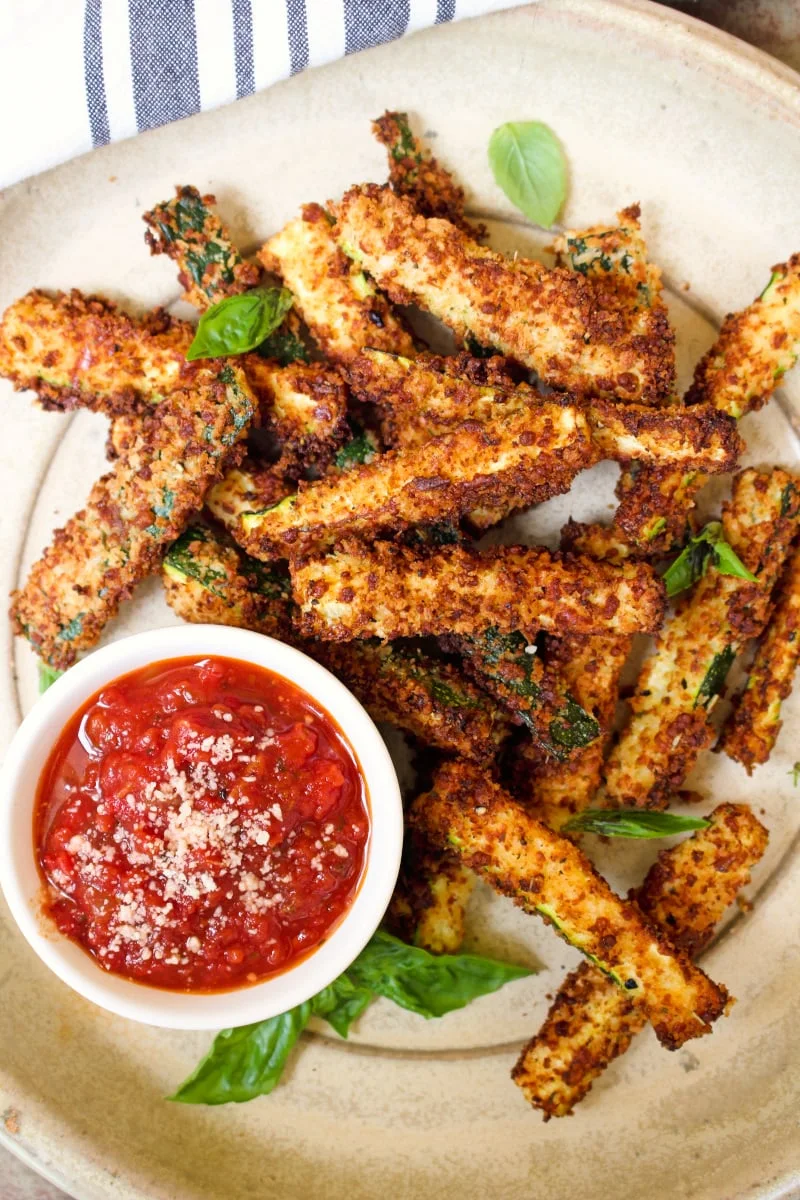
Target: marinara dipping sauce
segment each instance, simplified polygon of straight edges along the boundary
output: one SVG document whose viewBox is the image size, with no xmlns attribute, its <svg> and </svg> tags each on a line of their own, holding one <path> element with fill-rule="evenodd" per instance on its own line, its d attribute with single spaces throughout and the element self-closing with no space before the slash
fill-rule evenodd
<svg viewBox="0 0 800 1200">
<path fill-rule="evenodd" d="M 115 680 L 84 705 L 61 733 L 40 780 L 34 823 L 35 849 L 47 892 L 46 909 L 61 931 L 91 954 L 102 968 L 142 983 L 170 989 L 212 991 L 250 984 L 290 967 L 316 947 L 333 929 L 354 900 L 365 861 L 369 831 L 367 792 L 356 758 L 331 717 L 305 692 L 271 671 L 230 658 L 164 660 Z"/>
</svg>

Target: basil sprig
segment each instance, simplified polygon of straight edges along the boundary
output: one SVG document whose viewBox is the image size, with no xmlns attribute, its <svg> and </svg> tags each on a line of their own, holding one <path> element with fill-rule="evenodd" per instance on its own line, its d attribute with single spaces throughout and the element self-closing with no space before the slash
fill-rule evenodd
<svg viewBox="0 0 800 1200">
<path fill-rule="evenodd" d="M 758 578 L 745 567 L 731 546 L 723 539 L 721 522 L 710 522 L 699 534 L 691 538 L 679 555 L 668 568 L 663 577 L 666 586 L 667 596 L 671 597 L 692 586 L 704 575 L 711 563 L 722 574 L 735 576 L 755 583 Z"/>
<path fill-rule="evenodd" d="M 569 820 L 562 827 L 563 832 L 579 832 L 614 837 L 649 839 L 666 837 L 689 831 L 694 831 L 707 828 L 710 824 L 708 820 L 667 813 L 633 809 L 586 809 Z"/>
<path fill-rule="evenodd" d="M 222 1031 L 215 1039 L 210 1051 L 170 1099 L 183 1103 L 215 1105 L 231 1102 L 244 1102 L 269 1093 L 277 1086 L 290 1054 L 312 1015 L 324 1018 L 345 1039 L 352 1024 L 376 996 L 383 996 L 408 1010 L 427 1018 L 439 1017 L 528 974 L 531 969 L 467 954 L 435 956 L 420 948 L 409 945 L 379 930 L 347 971 L 315 997 L 284 1014 L 252 1025 Z"/>
<path fill-rule="evenodd" d="M 531 221 L 547 229 L 553 224 L 564 203 L 567 187 L 567 169 L 565 156 L 559 140 L 548 126 L 539 121 L 509 122 L 495 129 L 489 141 L 488 158 L 496 182 L 508 198 Z"/>
<path fill-rule="evenodd" d="M 204 312 L 200 319 L 194 339 L 187 353 L 188 361 L 242 354 L 255 349 L 280 325 L 293 303 L 293 297 L 289 289 L 260 287 L 242 293 L 227 297 Z"/>
<path fill-rule="evenodd" d="M 40 661 L 38 665 L 38 670 L 39 674 L 38 685 L 39 695 L 48 690 L 49 688 L 64 672 L 51 666 L 47 662 Z"/>
</svg>

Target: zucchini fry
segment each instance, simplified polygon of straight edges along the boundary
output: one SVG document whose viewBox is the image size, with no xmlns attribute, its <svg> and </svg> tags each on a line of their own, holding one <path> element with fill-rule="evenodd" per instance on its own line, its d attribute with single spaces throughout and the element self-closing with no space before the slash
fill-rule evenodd
<svg viewBox="0 0 800 1200">
<path fill-rule="evenodd" d="M 760 296 L 746 309 L 726 317 L 717 340 L 697 366 L 692 385 L 687 395 L 687 404 L 709 403 L 737 418 L 759 409 L 769 400 L 784 374 L 794 365 L 800 352 L 800 254 L 796 254 L 786 262 L 773 267 L 770 280 Z"/>
<path fill-rule="evenodd" d="M 747 568 L 759 577 L 755 583 L 721 573 L 712 566 L 660 635 L 655 652 L 643 666 L 631 702 L 632 718 L 606 763 L 606 792 L 614 805 L 659 808 L 667 806 L 674 791 L 680 787 L 702 751 L 713 743 L 715 734 L 708 715 L 723 688 L 729 668 L 747 640 L 760 635 L 768 617 L 772 590 L 781 572 L 797 527 L 800 505 L 796 482 L 785 472 L 777 468 L 767 474 L 749 468 L 735 477 L 732 499 L 722 510 L 723 535 Z"/>
<path fill-rule="evenodd" d="M 379 293 L 361 269 L 352 265 L 339 249 L 333 234 L 333 221 L 329 214 L 318 204 L 308 204 L 302 210 L 302 215 L 291 221 L 262 247 L 257 256 L 265 269 L 280 276 L 295 296 L 295 305 L 326 357 L 336 362 L 345 362 L 368 345 L 412 356 L 415 348 L 412 339 L 384 296 Z"/>
<path fill-rule="evenodd" d="M 333 477 L 300 486 L 298 494 L 275 507 L 243 516 L 240 540 L 249 553 L 266 559 L 307 554 L 349 535 L 373 536 L 380 530 L 400 532 L 413 525 L 455 520 L 480 503 L 536 503 L 567 489 L 577 472 L 594 461 L 585 419 L 577 408 L 544 402 L 485 424 L 469 423 L 412 451 L 397 450 L 379 456 L 374 463 L 354 468 L 344 477 Z"/>
<path fill-rule="evenodd" d="M 538 721 L 550 732 L 546 741 L 533 736 L 518 747 L 514 765 L 515 795 L 525 803 L 527 809 L 556 831 L 572 816 L 589 806 L 601 783 L 604 755 L 616 709 L 620 677 L 630 650 L 631 639 L 625 636 L 597 635 L 548 638 L 546 642 L 543 690 L 546 698 Z"/>
<path fill-rule="evenodd" d="M 530 386 L 483 386 L 435 369 L 440 360 L 409 359 L 379 351 L 367 350 L 349 365 L 347 376 L 356 397 L 377 404 L 384 414 L 383 433 L 388 444 L 408 448 L 420 446 L 432 437 L 442 436 L 467 420 L 490 421 L 502 413 L 522 410 L 528 405 L 542 403 L 540 395 Z M 594 444 L 602 457 L 624 461 L 635 459 L 676 463 L 713 474 L 732 470 L 744 446 L 732 418 L 708 405 L 687 409 L 654 409 L 639 405 L 622 405 L 597 400 L 589 402 L 585 410 Z"/>
<path fill-rule="evenodd" d="M 282 448 L 284 466 L 300 463 L 305 467 L 327 463 L 350 433 L 347 418 L 347 389 L 338 372 L 325 364 L 294 363 L 284 367 L 251 353 L 243 359 L 248 381 L 258 400 L 261 428 L 267 428 Z"/>
<path fill-rule="evenodd" d="M 466 219 L 464 190 L 453 177 L 426 149 L 412 133 L 406 112 L 386 112 L 372 123 L 372 130 L 376 138 L 387 150 L 390 186 L 396 194 L 407 197 L 417 210 L 426 217 L 445 218 L 475 239 L 481 241 L 487 237 L 486 227 L 481 224 L 473 224 Z"/>
<path fill-rule="evenodd" d="M 737 699 L 732 716 L 723 728 L 720 747 L 730 757 L 743 764 L 750 775 L 754 766 L 767 762 L 782 725 L 781 705 L 790 693 L 800 658 L 800 545 L 794 549 L 777 589 L 777 598 L 769 622 L 756 651 L 745 689 Z"/>
<path fill-rule="evenodd" d="M 39 657 L 60 670 L 70 666 L 79 651 L 95 645 L 105 625 L 138 582 L 156 568 L 168 544 L 178 537 L 190 518 L 202 506 L 207 490 L 235 455 L 254 413 L 254 401 L 242 373 L 228 364 L 220 370 L 198 372 L 190 390 L 173 392 L 161 402 L 155 414 L 143 421 L 140 434 L 124 457 L 92 488 L 86 507 L 59 530 L 41 559 L 32 568 L 24 587 L 12 595 L 11 615 L 17 632 L 28 638 Z"/>
<path fill-rule="evenodd" d="M 436 954 L 458 953 L 464 939 L 466 907 L 476 882 L 474 873 L 462 865 L 453 854 L 433 849 L 425 839 L 411 832 L 406 838 L 400 876 L 387 913 L 387 924 L 390 931 L 408 943 L 420 946 Z"/>
<path fill-rule="evenodd" d="M 235 537 L 240 528 L 242 514 L 266 503 L 277 503 L 292 491 L 293 487 L 275 466 L 265 466 L 246 457 L 239 466 L 231 468 L 207 493 L 206 506 L 211 515 Z"/>
<path fill-rule="evenodd" d="M 636 905 L 615 895 L 580 849 L 533 817 L 479 769 L 459 761 L 444 764 L 435 775 L 432 791 L 416 800 L 411 811 L 412 824 L 435 844 L 456 852 L 463 863 L 482 875 L 497 891 L 512 898 L 524 911 L 540 915 L 565 939 L 605 973 L 647 1015 L 660 1041 L 673 1050 L 688 1039 L 710 1032 L 711 1023 L 723 1013 L 728 1000 L 727 992 L 694 966 L 684 952 L 673 949 L 667 939 L 647 923 Z"/>
<path fill-rule="evenodd" d="M 566 977 L 537 1036 L 524 1048 L 511 1076 L 532 1105 L 543 1111 L 545 1120 L 569 1115 L 605 1068 L 627 1050 L 634 1036 L 646 1026 L 645 1014 L 617 986 L 586 962 Z M 662 930 L 673 945 L 695 957 L 711 939 L 716 925 L 750 878 L 750 870 L 764 854 L 768 833 L 746 805 L 722 804 L 711 815 L 709 828 L 698 831 L 680 844 L 661 852 L 635 897 L 646 918 Z"/>
<path fill-rule="evenodd" d="M 646 564 L 626 564 L 620 568 L 550 553 L 544 549 L 509 546 L 494 547 L 480 553 L 458 546 L 443 546 L 433 556 L 379 541 L 369 548 L 357 542 L 344 544 L 333 556 L 291 564 L 294 597 L 300 608 L 300 626 L 305 633 L 338 642 L 363 637 L 390 639 L 405 636 L 459 634 L 474 636 L 493 626 L 502 634 L 519 631 L 533 640 L 541 628 L 558 634 L 652 631 L 659 627 L 664 609 L 664 586 Z"/>
<path fill-rule="evenodd" d="M 157 205 L 142 216 L 148 227 L 145 239 L 152 255 L 166 254 L 178 266 L 178 279 L 184 291 L 184 299 L 201 311 L 226 297 L 256 287 L 260 278 L 260 271 L 257 265 L 245 262 L 233 244 L 227 229 L 211 208 L 217 201 L 213 195 L 202 196 L 195 187 L 179 185 L 174 199 Z"/>
<path fill-rule="evenodd" d="M 568 230 L 558 236 L 553 247 L 559 265 L 592 280 L 595 285 L 624 300 L 631 308 L 663 306 L 661 273 L 659 268 L 648 260 L 647 247 L 641 232 L 639 204 L 635 204 L 617 213 L 617 226 L 597 225 L 581 230 Z"/>
<path fill-rule="evenodd" d="M 194 335 L 191 326 L 158 309 L 138 322 L 101 297 L 85 296 L 76 290 L 51 297 L 36 288 L 7 308 L 0 323 L 0 375 L 11 380 L 17 390 L 33 389 L 41 406 L 46 410 L 66 411 L 79 407 L 114 416 L 138 411 L 146 412 L 182 383 L 187 383 L 197 369 L 186 363 L 186 353 Z"/>
<path fill-rule="evenodd" d="M 221 624 L 254 630 L 286 642 L 293 642 L 291 589 L 288 573 L 278 566 L 265 565 L 242 554 L 230 539 L 202 525 L 192 525 L 170 546 L 162 565 L 162 578 L 167 602 L 178 615 L 189 622 Z"/>
<path fill-rule="evenodd" d="M 485 763 L 494 758 L 510 730 L 504 712 L 451 664 L 438 661 L 416 649 L 362 642 L 339 646 L 301 640 L 292 632 L 293 605 L 288 571 L 282 565 L 264 564 L 244 554 L 226 537 L 204 526 L 193 526 L 171 547 L 163 563 L 162 574 L 168 604 L 187 621 L 227 624 L 252 629 L 297 645 L 347 684 L 376 721 L 387 721 L 439 749 Z"/>
<path fill-rule="evenodd" d="M 468 335 L 535 370 L 544 383 L 582 395 L 595 395 L 632 402 L 657 403 L 672 391 L 674 376 L 674 338 L 663 311 L 644 308 L 634 311 L 620 302 L 616 310 L 601 307 L 591 281 L 561 268 L 549 269 L 538 263 L 507 260 L 469 239 L 449 222 L 421 217 L 407 200 L 373 184 L 349 189 L 338 206 L 336 236 L 343 251 L 373 277 L 396 303 L 416 302 L 449 325 L 463 341 Z"/>
</svg>

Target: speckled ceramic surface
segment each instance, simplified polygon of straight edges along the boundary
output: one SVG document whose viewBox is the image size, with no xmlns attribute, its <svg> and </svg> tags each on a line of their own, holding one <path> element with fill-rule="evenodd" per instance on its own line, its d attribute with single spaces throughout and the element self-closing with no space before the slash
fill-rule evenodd
<svg viewBox="0 0 800 1200">
<path fill-rule="evenodd" d="M 208 1110 L 171 1106 L 162 1097 L 189 1071 L 209 1039 L 131 1026 L 88 1006 L 51 977 L 8 924 L 0 924 L 0 1104 L 7 1138 L 76 1196 L 195 1200 L 259 1197 L 458 1197 L 563 1198 L 788 1196 L 800 1194 L 796 996 L 800 987 L 800 921 L 794 843 L 800 820 L 800 800 L 787 773 L 796 757 L 800 698 L 794 698 L 773 763 L 750 780 L 730 762 L 709 755 L 691 782 L 714 799 L 747 799 L 765 813 L 773 841 L 750 891 L 755 910 L 731 924 L 703 963 L 740 998 L 733 1015 L 709 1037 L 669 1056 L 647 1034 L 606 1074 L 572 1120 L 542 1124 L 507 1078 L 518 1045 L 535 1030 L 572 954 L 545 929 L 481 889 L 472 910 L 471 945 L 543 965 L 540 973 L 441 1021 L 428 1023 L 380 1003 L 370 1010 L 347 1046 L 321 1033 L 306 1039 L 278 1092 L 251 1105 Z M 631 200 L 642 201 L 647 238 L 671 285 L 683 378 L 714 336 L 714 321 L 758 292 L 770 265 L 800 247 L 800 94 L 790 71 L 716 33 L 649 5 L 546 0 L 539 6 L 436 30 L 306 75 L 228 109 L 110 148 L 19 186 L 1 197 L 0 306 L 32 285 L 100 290 L 137 308 L 177 299 L 170 264 L 146 258 L 139 214 L 181 181 L 214 191 L 240 245 L 253 246 L 307 201 L 335 195 L 353 180 L 384 177 L 380 151 L 369 136 L 368 119 L 386 107 L 410 108 L 440 154 L 471 188 L 472 207 L 491 218 L 495 245 L 531 251 L 544 241 L 518 224 L 492 183 L 484 155 L 488 134 L 505 119 L 536 117 L 551 124 L 565 144 L 571 165 L 570 225 L 603 219 Z M 103 464 L 104 425 L 98 418 L 45 416 L 2 384 L 0 565 L 3 591 L 11 587 L 57 525 L 78 507 Z M 796 465 L 800 456 L 788 413 L 800 400 L 800 377 L 788 376 L 782 402 L 744 424 L 751 461 Z M 549 539 L 568 515 L 608 514 L 614 474 L 607 466 L 583 477 L 580 488 L 526 518 L 513 535 Z M 0 633 L 9 670 L 0 687 L 0 717 L 5 740 L 35 697 L 35 671 L 26 647 L 12 647 L 6 626 Z M 152 581 L 140 589 L 107 637 L 173 619 Z M 601 863 L 619 887 L 635 880 L 656 851 L 633 846 Z"/>
</svg>

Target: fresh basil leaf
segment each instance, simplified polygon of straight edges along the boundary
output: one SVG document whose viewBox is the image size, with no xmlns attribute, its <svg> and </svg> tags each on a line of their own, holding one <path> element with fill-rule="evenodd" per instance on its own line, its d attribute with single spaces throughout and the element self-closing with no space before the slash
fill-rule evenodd
<svg viewBox="0 0 800 1200">
<path fill-rule="evenodd" d="M 495 130 L 491 136 L 488 149 L 489 161 L 495 180 L 511 202 L 533 222 L 546 228 L 551 226 L 561 210 L 566 196 L 567 182 L 567 169 L 565 157 L 560 143 L 550 128 L 541 122 L 508 122 Z"/>
<path fill-rule="evenodd" d="M 212 306 L 201 316 L 194 339 L 187 354 L 188 361 L 241 354 L 255 349 L 278 327 L 293 304 L 292 294 L 285 288 L 258 288 L 231 296 Z"/>
<path fill-rule="evenodd" d="M 312 1012 L 312 1002 L 306 1002 L 288 1012 L 267 1020 L 238 1028 L 223 1030 L 215 1039 L 210 1050 L 195 1070 L 169 1099 L 181 1103 L 216 1105 L 231 1102 L 241 1103 L 271 1092 L 279 1081 L 290 1053 L 307 1024 Z"/>
<path fill-rule="evenodd" d="M 754 582 L 758 579 L 746 568 L 730 545 L 723 539 L 721 522 L 709 522 L 700 533 L 692 537 L 678 556 L 663 575 L 668 597 L 672 597 L 696 583 L 706 572 L 710 563 L 723 574 L 736 576 Z"/>
<path fill-rule="evenodd" d="M 355 984 L 346 972 L 314 997 L 311 1002 L 314 1015 L 324 1018 L 342 1038 L 347 1038 L 351 1025 L 363 1012 L 374 999 L 374 993 L 368 988 Z"/>
<path fill-rule="evenodd" d="M 42 661 L 39 661 L 38 668 L 39 679 L 38 680 L 38 688 L 39 694 L 43 694 L 59 677 L 64 674 L 64 671 L 57 669 Z"/>
<path fill-rule="evenodd" d="M 347 971 L 354 983 L 369 989 L 408 1010 L 428 1018 L 440 1017 L 464 1006 L 477 997 L 496 991 L 506 983 L 530 975 L 531 969 L 468 954 L 434 955 L 423 949 L 411 946 L 379 930 Z"/>
<path fill-rule="evenodd" d="M 709 821 L 701 818 L 686 817 L 669 813 L 630 809 L 603 810 L 599 809 L 587 809 L 568 820 L 562 827 L 563 832 L 586 832 L 604 836 L 643 839 L 665 837 L 684 832 L 703 829 L 709 827 Z"/>
<path fill-rule="evenodd" d="M 732 548 L 727 542 L 721 540 L 714 545 L 715 566 L 722 574 L 739 577 L 751 582 L 757 582 L 757 576 L 750 572 L 741 561 Z"/>
</svg>

